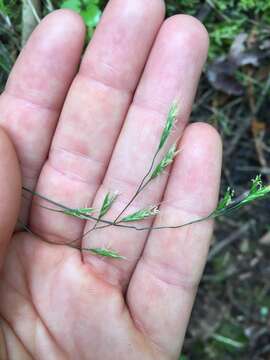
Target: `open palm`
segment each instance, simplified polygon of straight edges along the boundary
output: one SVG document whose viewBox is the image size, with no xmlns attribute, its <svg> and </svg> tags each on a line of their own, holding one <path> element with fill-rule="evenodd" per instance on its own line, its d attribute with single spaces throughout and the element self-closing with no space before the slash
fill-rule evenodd
<svg viewBox="0 0 270 360">
<path fill-rule="evenodd" d="M 11 237 L 17 217 L 21 195 L 21 186 L 17 160 L 10 139 L 17 153 L 23 185 L 72 208 L 91 206 L 99 208 L 106 193 L 110 190 L 121 192 L 108 216 L 114 219 L 131 197 L 148 168 L 159 140 L 170 105 L 175 98 L 179 99 L 181 110 L 174 136 L 180 139 L 181 152 L 170 172 L 159 177 L 133 203 L 128 212 L 162 202 L 160 214 L 153 223 L 175 225 L 206 214 L 216 206 L 220 172 L 221 145 L 217 133 L 207 124 L 196 124 L 186 127 L 197 84 L 207 52 L 207 33 L 196 19 L 182 15 L 164 21 L 164 5 L 161 0 L 111 0 L 78 68 L 84 41 L 84 27 L 80 17 L 69 11 L 57 11 L 45 18 L 35 31 L 16 63 L 0 101 L 0 124 L 5 132 L 0 131 L 0 191 L 1 195 L 0 218 L 0 264 L 2 268 L 0 280 L 0 355 L 1 359 L 170 359 L 178 358 L 197 287 L 205 261 L 212 229 L 212 222 L 206 222 L 181 229 L 143 232 L 112 227 L 94 232 L 82 239 L 82 247 L 110 247 L 125 256 L 127 260 L 116 260 L 100 257 L 65 246 L 49 244 L 41 239 L 54 243 L 65 242 L 80 238 L 93 224 L 52 212 L 36 206 L 23 197 L 19 216 L 40 238 L 25 232 L 17 232 Z M 151 225 L 153 221 L 147 220 L 144 224 Z"/>
</svg>

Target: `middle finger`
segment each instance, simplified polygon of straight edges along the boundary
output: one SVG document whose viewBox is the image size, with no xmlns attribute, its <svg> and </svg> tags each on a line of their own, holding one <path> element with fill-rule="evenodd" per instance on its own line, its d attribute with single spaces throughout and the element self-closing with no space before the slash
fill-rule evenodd
<svg viewBox="0 0 270 360">
<path fill-rule="evenodd" d="M 128 114 L 127 119 L 119 137 L 108 169 L 101 187 L 94 201 L 94 208 L 99 207 L 106 193 L 110 190 L 116 190 L 121 193 L 108 216 L 114 219 L 128 202 L 149 167 L 158 144 L 161 132 L 164 126 L 168 109 L 175 98 L 180 99 L 180 113 L 174 137 L 179 138 L 188 120 L 201 71 L 207 54 L 208 44 L 208 36 L 205 29 L 198 20 L 189 16 L 179 15 L 165 21 L 159 33 Z M 86 260 L 94 266 L 106 279 L 125 287 L 147 239 L 147 232 L 109 227 L 102 230 L 96 230 L 84 238 L 83 247 L 111 247 L 129 260 L 116 262 L 108 259 L 94 257 L 88 253 L 84 254 Z M 168 174 L 156 179 L 138 198 L 127 210 L 126 214 L 160 202 L 166 183 Z M 143 226 L 151 226 L 151 220 L 142 222 Z M 90 221 L 85 230 L 89 230 L 94 225 Z"/>
</svg>

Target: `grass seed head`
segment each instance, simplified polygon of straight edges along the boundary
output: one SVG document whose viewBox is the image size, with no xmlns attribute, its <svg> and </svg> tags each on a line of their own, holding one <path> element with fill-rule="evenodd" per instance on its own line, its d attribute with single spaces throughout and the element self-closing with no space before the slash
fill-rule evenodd
<svg viewBox="0 0 270 360">
<path fill-rule="evenodd" d="M 152 173 L 150 178 L 153 179 L 155 178 L 164 172 L 164 171 L 173 161 L 175 157 L 179 152 L 179 149 L 177 152 L 177 145 L 178 144 L 174 143 L 167 152 L 164 157 L 156 167 Z"/>
<path fill-rule="evenodd" d="M 132 214 L 128 215 L 121 219 L 121 222 L 129 222 L 140 221 L 150 217 L 155 216 L 159 213 L 157 206 L 153 206 L 148 208 L 142 209 Z"/>
<path fill-rule="evenodd" d="M 121 256 L 118 252 L 111 249 L 103 248 L 90 248 L 87 250 L 94 254 L 100 256 L 116 259 L 121 260 L 126 259 L 125 257 Z"/>
<path fill-rule="evenodd" d="M 224 197 L 220 202 L 217 208 L 214 213 L 216 215 L 225 215 L 246 205 L 260 199 L 264 198 L 270 194 L 270 185 L 264 186 L 261 179 L 261 175 L 257 175 L 254 180 L 252 178 L 252 184 L 250 190 L 244 193 L 235 199 L 233 199 L 234 192 L 232 190 L 228 189 Z"/>
<path fill-rule="evenodd" d="M 82 219 L 89 219 L 89 215 L 91 215 L 95 210 L 92 208 L 76 208 L 78 209 L 73 209 L 65 210 L 62 212 L 66 215 L 67 215 L 75 217 Z"/>
<path fill-rule="evenodd" d="M 166 123 L 161 136 L 160 141 L 158 148 L 159 151 L 162 147 L 163 147 L 171 133 L 172 130 L 176 122 L 178 114 L 179 114 L 179 105 L 176 103 L 178 102 L 173 102 L 173 104 L 172 104 L 167 117 Z"/>
<path fill-rule="evenodd" d="M 262 184 L 261 174 L 260 174 L 255 177 L 255 178 L 251 180 L 252 184 L 249 192 L 250 195 L 255 194 L 260 190 L 263 188 L 263 182 Z"/>
<path fill-rule="evenodd" d="M 110 209 L 116 199 L 118 195 L 118 193 L 116 192 L 108 192 L 105 197 L 102 204 L 99 215 L 99 219 L 101 219 L 104 215 L 108 214 L 107 213 Z"/>
<path fill-rule="evenodd" d="M 220 201 L 215 211 L 216 212 L 220 212 L 227 208 L 232 202 L 232 200 L 234 196 L 234 190 L 229 187 L 228 187 L 226 192 L 224 196 Z"/>
</svg>

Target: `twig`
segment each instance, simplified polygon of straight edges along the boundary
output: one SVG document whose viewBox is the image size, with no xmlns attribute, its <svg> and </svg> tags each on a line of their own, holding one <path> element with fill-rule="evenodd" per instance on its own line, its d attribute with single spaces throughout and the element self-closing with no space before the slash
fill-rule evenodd
<svg viewBox="0 0 270 360">
<path fill-rule="evenodd" d="M 135 193 L 132 197 L 128 203 L 118 215 L 115 219 L 114 222 L 116 223 L 117 221 L 120 217 L 134 201 L 139 194 L 143 191 L 150 182 L 150 180 L 148 180 L 145 184 L 145 181 L 150 174 L 153 169 L 156 159 L 159 153 L 159 150 L 157 150 L 153 158 L 150 166 L 149 169 L 146 174 L 141 181 Z"/>
<path fill-rule="evenodd" d="M 37 24 L 40 23 L 41 20 L 39 15 L 41 10 L 41 5 L 40 0 L 23 0 L 22 22 L 22 46 L 24 46 Z"/>
<path fill-rule="evenodd" d="M 210 251 L 207 260 L 210 261 L 221 252 L 228 246 L 239 239 L 239 237 L 246 233 L 253 225 L 254 227 L 254 220 L 251 220 L 251 221 L 245 224 L 236 231 L 231 234 L 226 238 L 220 242 L 218 242 Z"/>
<path fill-rule="evenodd" d="M 251 82 L 249 85 L 249 105 L 251 110 L 254 115 L 254 117 L 252 123 L 252 130 L 257 156 L 260 164 L 263 168 L 267 168 L 268 166 L 267 162 L 264 155 L 263 147 L 263 143 L 262 139 L 264 135 L 264 129 L 258 128 L 258 121 L 256 116 L 257 112 L 257 108 L 260 108 L 263 103 L 265 96 L 270 85 L 270 75 L 269 78 L 265 85 L 257 103 L 256 105 L 255 102 L 254 86 Z M 270 176 L 267 175 L 267 180 L 270 181 Z"/>
<path fill-rule="evenodd" d="M 23 1 L 27 1 L 28 5 L 30 8 L 35 19 L 38 24 L 39 22 L 40 24 L 41 20 L 38 14 L 40 7 L 40 1 L 38 0 L 25 0 Z"/>
<path fill-rule="evenodd" d="M 264 87 L 256 104 L 254 107 L 253 113 L 249 116 L 246 119 L 241 128 L 237 131 L 228 148 L 224 153 L 226 157 L 230 157 L 234 151 L 239 141 L 245 133 L 250 127 L 252 120 L 256 117 L 260 110 L 263 104 L 265 98 L 267 94 L 270 87 L 270 74 Z"/>
</svg>

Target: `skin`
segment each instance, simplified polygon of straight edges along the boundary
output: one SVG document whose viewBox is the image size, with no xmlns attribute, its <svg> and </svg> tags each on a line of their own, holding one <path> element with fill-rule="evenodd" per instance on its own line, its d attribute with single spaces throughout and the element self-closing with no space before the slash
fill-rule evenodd
<svg viewBox="0 0 270 360">
<path fill-rule="evenodd" d="M 175 160 L 174 165 L 145 190 L 144 196 L 139 196 L 127 212 L 162 202 L 160 215 L 153 220 L 144 221 L 144 225 L 176 225 L 206 215 L 215 208 L 218 194 L 221 163 L 221 141 L 216 131 L 206 123 L 187 124 L 198 81 L 207 53 L 208 37 L 205 29 L 197 20 L 189 16 L 179 15 L 164 21 L 164 3 L 160 0 L 111 0 L 105 11 L 101 22 L 80 63 L 85 31 L 81 18 L 69 11 L 56 11 L 43 20 L 33 34 L 16 63 L 0 100 L 0 196 L 1 200 L 0 213 L 0 359 L 103 359 L 178 359 L 198 284 L 203 270 L 214 223 L 209 221 L 179 229 L 143 232 L 112 228 L 96 231 L 81 240 L 82 247 L 110 247 L 127 257 L 126 262 L 99 257 L 64 246 L 45 243 L 44 239 L 51 242 L 70 241 L 78 238 L 94 224 L 53 213 L 36 206 L 21 190 L 21 184 L 70 207 L 92 206 L 98 208 L 108 190 L 118 190 L 121 194 L 107 217 L 113 220 L 128 201 L 149 166 L 163 128 L 169 107 L 174 99 L 179 99 L 181 108 L 178 123 L 171 137 L 179 139 L 180 153 Z M 14 230 L 18 215 L 38 236 Z"/>
</svg>

